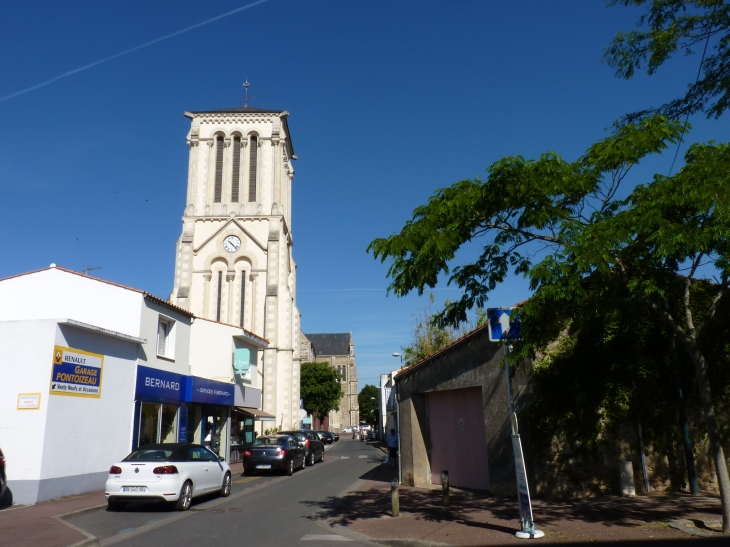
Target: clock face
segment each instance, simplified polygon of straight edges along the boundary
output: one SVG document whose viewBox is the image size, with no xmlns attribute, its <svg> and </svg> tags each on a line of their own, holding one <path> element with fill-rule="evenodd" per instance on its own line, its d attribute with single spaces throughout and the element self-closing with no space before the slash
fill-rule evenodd
<svg viewBox="0 0 730 547">
<path fill-rule="evenodd" d="M 229 236 L 224 239 L 223 245 L 224 249 L 229 252 L 233 252 L 237 251 L 240 247 L 241 243 L 240 239 L 236 236 Z"/>
</svg>

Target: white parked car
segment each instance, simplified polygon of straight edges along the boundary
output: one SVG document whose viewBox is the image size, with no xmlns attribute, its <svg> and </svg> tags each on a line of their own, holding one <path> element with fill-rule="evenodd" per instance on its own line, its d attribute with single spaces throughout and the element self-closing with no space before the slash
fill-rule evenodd
<svg viewBox="0 0 730 547">
<path fill-rule="evenodd" d="M 347 426 L 349 427 L 346 427 L 340 432 L 345 433 L 351 433 L 353 431 L 353 427 L 351 426 Z"/>
<path fill-rule="evenodd" d="M 185 511 L 189 508 L 193 497 L 218 491 L 224 497 L 229 496 L 231 491 L 231 474 L 229 464 L 208 449 L 199 445 L 184 443 L 144 445 L 130 454 L 123 460 L 111 466 L 105 488 L 105 493 L 109 508 L 113 510 L 120 509 L 127 501 L 163 501 L 174 503 L 177 510 Z"/>
</svg>

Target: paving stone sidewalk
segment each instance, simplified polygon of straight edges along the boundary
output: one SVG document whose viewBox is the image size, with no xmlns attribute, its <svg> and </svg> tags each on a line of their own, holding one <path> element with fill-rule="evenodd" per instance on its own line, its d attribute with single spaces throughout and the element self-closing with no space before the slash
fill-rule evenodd
<svg viewBox="0 0 730 547">
<path fill-rule="evenodd" d="M 364 475 L 354 490 L 342 497 L 330 499 L 323 503 L 321 516 L 337 524 L 392 545 L 405 545 L 413 543 L 396 540 L 417 539 L 426 545 L 430 542 L 462 546 L 516 544 L 524 541 L 514 537 L 514 532 L 519 529 L 519 514 L 516 500 L 481 496 L 475 493 L 452 491 L 450 510 L 443 508 L 440 487 L 434 490 L 400 487 L 400 518 L 391 517 L 390 482 L 397 473 L 397 469 L 383 464 Z M 533 511 L 537 527 L 545 532 L 545 538 L 538 540 L 543 543 L 624 542 L 629 545 L 636 541 L 687 541 L 730 546 L 730 538 L 719 536 L 708 540 L 693 536 L 669 526 L 667 522 L 679 519 L 702 521 L 721 519 L 720 500 L 718 496 L 692 496 L 680 494 L 627 497 L 607 496 L 578 500 L 533 500 Z"/>
</svg>

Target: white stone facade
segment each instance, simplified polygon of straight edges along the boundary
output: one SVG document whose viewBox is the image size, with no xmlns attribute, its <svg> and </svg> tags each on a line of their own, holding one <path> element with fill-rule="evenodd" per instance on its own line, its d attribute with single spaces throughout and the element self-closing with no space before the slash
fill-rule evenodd
<svg viewBox="0 0 730 547">
<path fill-rule="evenodd" d="M 169 301 L 203 318 L 242 327 L 267 339 L 270 346 L 260 352 L 258 362 L 262 364 L 263 410 L 276 416 L 276 426 L 290 428 L 298 425 L 300 383 L 299 334 L 300 315 L 296 303 L 296 266 L 292 257 L 291 208 L 292 162 L 294 156 L 287 123 L 288 112 L 242 107 L 220 111 L 184 113 L 192 121 L 187 141 L 190 150 L 186 202 L 181 235 L 177 243 L 174 287 Z"/>
</svg>

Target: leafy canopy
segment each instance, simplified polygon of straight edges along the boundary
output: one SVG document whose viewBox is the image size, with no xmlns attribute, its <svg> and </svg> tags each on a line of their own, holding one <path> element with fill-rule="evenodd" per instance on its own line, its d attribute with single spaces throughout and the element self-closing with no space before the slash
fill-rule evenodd
<svg viewBox="0 0 730 547">
<path fill-rule="evenodd" d="M 706 52 L 699 68 L 697 81 L 689 84 L 685 95 L 656 108 L 651 108 L 625 116 L 625 121 L 634 122 L 648 115 L 662 114 L 675 119 L 698 112 L 717 118 L 730 107 L 730 5 L 721 0 L 609 0 L 608 5 L 640 6 L 649 3 L 648 12 L 640 17 L 637 30 L 618 33 L 605 50 L 604 60 L 615 69 L 617 76 L 629 79 L 644 66 L 650 76 L 677 51 L 683 51 L 685 55 Z"/>
<path fill-rule="evenodd" d="M 457 325 L 466 320 L 468 309 L 486 307 L 489 293 L 512 271 L 530 278 L 532 291 L 547 284 L 552 287 L 550 299 L 563 298 L 580 290 L 581 280 L 597 271 L 608 272 L 613 266 L 611 257 L 625 244 L 620 238 L 628 235 L 624 226 L 608 226 L 606 222 L 627 207 L 627 202 L 617 199 L 622 183 L 632 167 L 647 155 L 658 153 L 677 141 L 685 128 L 684 124 L 661 117 L 653 117 L 619 128 L 617 133 L 593 145 L 576 162 L 568 162 L 553 152 L 544 154 L 537 160 L 527 160 L 520 156 L 502 158 L 488 167 L 488 178 L 461 181 L 448 188 L 437 190 L 426 205 L 418 207 L 400 232 L 371 242 L 367 249 L 377 258 L 392 260 L 387 275 L 392 279 L 388 289 L 400 297 L 415 289 L 420 295 L 428 287 L 434 287 L 443 274 L 464 293 L 458 301 L 448 303 L 433 319 L 437 325 Z M 483 250 L 475 262 L 453 266 L 456 253 L 464 244 L 483 241 Z"/>
<path fill-rule="evenodd" d="M 332 410 L 339 410 L 341 398 L 343 394 L 337 372 L 333 367 L 326 363 L 314 362 L 306 362 L 301 364 L 300 388 L 300 395 L 304 402 L 304 409 L 322 419 Z"/>
<path fill-rule="evenodd" d="M 379 406 L 378 402 L 379 394 L 379 390 L 376 386 L 367 384 L 369 385 L 364 386 L 358 395 L 359 413 L 360 421 L 370 425 L 375 426 L 377 420 L 376 417 L 376 411 Z"/>
</svg>

